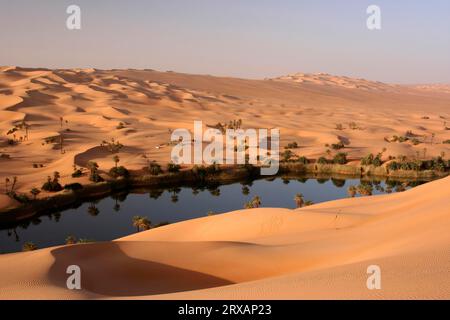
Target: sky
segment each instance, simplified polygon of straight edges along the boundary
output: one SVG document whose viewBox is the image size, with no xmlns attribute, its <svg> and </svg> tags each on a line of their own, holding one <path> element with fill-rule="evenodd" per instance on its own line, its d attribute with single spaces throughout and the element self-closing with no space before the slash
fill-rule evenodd
<svg viewBox="0 0 450 320">
<path fill-rule="evenodd" d="M 12 65 L 55 68 L 92 67 L 103 69 L 124 68 L 167 70 L 189 73 L 261 79 L 299 72 L 322 72 L 394 83 L 450 83 L 450 0 L 309 0 L 121 0 L 0 0 L 0 65 Z M 381 10 L 381 30 L 369 30 L 366 25 L 367 15 L 366 10 L 369 5 L 378 5 Z M 67 7 L 74 4 L 81 8 L 81 30 L 66 29 Z"/>
</svg>

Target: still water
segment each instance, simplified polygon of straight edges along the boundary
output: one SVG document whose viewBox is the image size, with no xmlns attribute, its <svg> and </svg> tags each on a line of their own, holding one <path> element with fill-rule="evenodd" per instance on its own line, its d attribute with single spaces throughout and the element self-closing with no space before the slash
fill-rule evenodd
<svg viewBox="0 0 450 320">
<path fill-rule="evenodd" d="M 132 224 L 132 217 L 137 216 L 147 216 L 153 225 L 161 223 L 172 223 L 206 216 L 211 211 L 217 214 L 242 209 L 245 203 L 257 195 L 261 198 L 263 207 L 295 208 L 294 196 L 298 193 L 302 193 L 306 201 L 317 203 L 344 198 L 348 197 L 347 190 L 349 186 L 362 183 L 359 179 L 344 180 L 330 179 L 308 179 L 288 180 L 280 178 L 271 180 L 257 180 L 250 183 L 236 183 L 211 189 L 173 188 L 172 189 L 139 191 L 119 194 L 92 202 L 82 204 L 75 208 L 36 217 L 30 220 L 21 222 L 16 225 L 0 226 L 0 253 L 7 253 L 21 251 L 24 243 L 32 242 L 40 248 L 64 244 L 68 236 L 95 241 L 106 241 L 129 235 L 136 231 Z M 392 192 L 396 192 L 395 183 L 382 181 L 373 184 L 373 195 L 382 194 L 392 187 Z"/>
</svg>

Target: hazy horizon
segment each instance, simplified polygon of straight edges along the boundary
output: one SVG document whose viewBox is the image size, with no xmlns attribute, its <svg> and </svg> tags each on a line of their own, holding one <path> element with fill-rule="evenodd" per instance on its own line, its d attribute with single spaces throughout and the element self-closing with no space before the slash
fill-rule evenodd
<svg viewBox="0 0 450 320">
<path fill-rule="evenodd" d="M 150 69 L 195 74 L 205 74 L 253 79 L 270 78 L 299 72 L 306 73 L 320 72 L 384 82 L 401 84 L 450 83 L 450 18 L 450 1 L 436 0 L 425 3 L 402 0 L 393 3 L 386 0 L 370 1 L 349 0 L 343 4 L 338 1 L 251 0 L 246 1 L 193 0 L 189 2 L 178 0 L 127 1 L 58 1 L 44 0 L 39 3 L 23 0 L 13 2 L 0 0 L 0 40 L 3 44 L 0 53 L 0 65 L 15 65 L 23 67 L 122 69 Z M 371 31 L 366 28 L 366 7 L 372 4 L 380 5 L 382 16 L 382 30 Z M 74 31 L 66 30 L 66 8 L 73 3 L 81 7 L 82 29 Z"/>
</svg>

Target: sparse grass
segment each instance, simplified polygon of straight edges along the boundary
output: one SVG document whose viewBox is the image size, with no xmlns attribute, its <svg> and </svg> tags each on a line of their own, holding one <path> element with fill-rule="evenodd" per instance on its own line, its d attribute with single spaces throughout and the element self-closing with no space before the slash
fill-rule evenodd
<svg viewBox="0 0 450 320">
<path fill-rule="evenodd" d="M 286 149 L 295 149 L 299 148 L 299 146 L 297 142 L 291 142 L 293 143 L 289 143 L 285 148 Z"/>
<path fill-rule="evenodd" d="M 334 150 L 339 150 L 345 148 L 345 146 L 343 142 L 339 142 L 335 144 L 330 145 L 332 146 L 330 147 Z"/>
<path fill-rule="evenodd" d="M 113 153 L 114 154 L 119 152 L 119 151 L 125 146 L 118 141 L 117 141 L 113 138 L 109 141 L 104 140 L 101 145 L 102 146 L 106 146 L 109 152 Z"/>
<path fill-rule="evenodd" d="M 349 123 L 349 128 L 352 130 L 363 130 L 356 124 L 358 123 L 352 122 Z"/>
<path fill-rule="evenodd" d="M 22 250 L 24 252 L 34 251 L 38 249 L 38 247 L 32 242 L 27 242 L 23 245 Z"/>
<path fill-rule="evenodd" d="M 222 134 L 225 134 L 226 130 L 229 129 L 236 130 L 241 128 L 242 126 L 242 120 L 240 119 L 236 120 L 230 120 L 227 124 L 226 122 L 222 124 L 223 123 L 219 122 L 215 125 L 213 125 L 209 126 L 209 127 L 220 130 Z"/>
</svg>

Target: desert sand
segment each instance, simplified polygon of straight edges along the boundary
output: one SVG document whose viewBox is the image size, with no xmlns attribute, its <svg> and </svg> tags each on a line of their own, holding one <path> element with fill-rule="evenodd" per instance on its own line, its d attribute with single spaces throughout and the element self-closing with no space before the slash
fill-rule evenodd
<svg viewBox="0 0 450 320">
<path fill-rule="evenodd" d="M 32 187 L 41 187 L 48 176 L 57 170 L 61 175 L 63 184 L 74 182 L 87 183 L 87 178 L 72 179 L 73 164 L 84 167 L 89 160 L 96 161 L 103 170 L 107 171 L 114 165 L 111 153 L 99 144 L 113 138 L 125 146 L 120 152 L 121 164 L 130 169 L 140 169 L 148 164 L 149 159 L 164 163 L 169 162 L 171 130 L 180 128 L 193 129 L 194 120 L 202 120 L 205 126 L 242 119 L 243 128 L 280 128 L 281 147 L 295 141 L 300 147 L 295 153 L 315 159 L 325 155 L 329 145 L 343 141 L 347 147 L 341 151 L 348 153 L 349 159 L 360 159 L 370 153 L 376 154 L 386 148 L 385 157 L 399 155 L 429 157 L 439 155 L 443 152 L 450 156 L 450 144 L 441 143 L 450 139 L 450 98 L 445 86 L 402 86 L 324 74 L 305 75 L 299 74 L 267 80 L 250 80 L 143 70 L 110 70 L 80 69 L 61 70 L 31 69 L 16 67 L 0 67 L 0 154 L 7 154 L 11 159 L 0 158 L 0 191 L 5 177 L 18 177 L 16 191 L 28 193 Z M 8 146 L 7 139 L 13 139 L 13 134 L 7 135 L 8 131 L 24 120 L 28 126 L 28 138 L 14 146 Z M 417 137 L 421 144 L 385 142 L 385 138 L 405 135 L 408 130 Z M 26 136 L 25 128 L 14 132 L 17 141 Z M 12 204 L 3 195 L 0 199 L 0 209 Z M 342 125 L 343 130 L 337 130 L 338 123 Z M 60 143 L 61 135 L 63 139 L 62 149 Z M 47 196 L 44 192 L 39 197 Z"/>
<path fill-rule="evenodd" d="M 253 209 L 184 222 L 144 232 L 111 242 L 68 246 L 0 256 L 0 298 L 55 299 L 137 298 L 164 299 L 270 298 L 275 299 L 402 299 L 448 299 L 450 295 L 450 234 L 449 177 L 400 194 L 335 201 L 297 210 L 277 209 Z M 275 79 L 249 80 L 142 70 L 103 70 L 87 69 L 55 70 L 0 67 L 0 153 L 9 155 L 0 159 L 0 190 L 6 177 L 18 176 L 17 191 L 24 192 L 42 185 L 47 176 L 59 170 L 63 184 L 73 182 L 88 183 L 87 178 L 71 179 L 72 165 L 85 166 L 89 160 L 97 161 L 105 171 L 113 166 L 112 155 L 99 143 L 114 138 L 126 146 L 120 151 L 121 164 L 130 169 L 141 169 L 151 160 L 168 163 L 170 130 L 192 127 L 194 120 L 201 120 L 206 124 L 242 119 L 244 128 L 281 128 L 281 146 L 297 141 L 300 147 L 295 153 L 312 158 L 326 155 L 327 145 L 345 140 L 349 158 L 357 160 L 371 152 L 376 154 L 386 147 L 385 155 L 436 156 L 442 153 L 450 154 L 450 145 L 442 142 L 449 139 L 450 95 L 446 86 L 403 86 L 322 74 L 296 74 Z M 82 269 L 82 291 L 70 291 L 65 286 L 67 265 L 78 264 Z M 382 272 L 382 290 L 370 291 L 366 286 L 368 265 L 380 265 Z M 394 135 L 403 136 L 411 130 L 421 144 L 388 142 L 384 139 Z M 25 130 L 15 131 L 17 145 L 9 146 L 7 131 L 25 120 L 29 127 L 27 139 Z M 0 209 L 18 205 L 8 197 L 0 195 Z M 57 142 L 62 135 L 63 147 Z"/>
<path fill-rule="evenodd" d="M 449 271 L 450 267 L 450 213 L 448 200 L 450 195 L 450 177 L 398 194 L 340 200 L 295 210 L 279 209 L 252 209 L 188 221 L 144 232 L 108 243 L 82 244 L 0 256 L 0 298 L 51 299 L 272 299 L 448 299 L 450 295 Z M 66 289 L 66 268 L 74 263 L 82 269 L 82 291 Z M 381 268 L 382 290 L 367 290 L 367 267 L 371 265 L 377 265 Z"/>
</svg>

